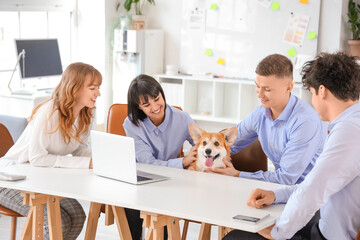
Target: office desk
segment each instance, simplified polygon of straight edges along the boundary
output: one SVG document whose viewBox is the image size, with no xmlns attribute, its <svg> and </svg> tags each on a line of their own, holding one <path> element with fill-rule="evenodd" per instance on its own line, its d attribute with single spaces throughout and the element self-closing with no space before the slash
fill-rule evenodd
<svg viewBox="0 0 360 240">
<path fill-rule="evenodd" d="M 31 114 L 34 107 L 40 103 L 48 99 L 51 95 L 46 93 L 43 91 L 38 91 L 40 92 L 36 92 L 36 94 L 32 95 L 12 95 L 8 93 L 0 93 L 0 114 L 9 115 L 19 117 L 23 117 L 28 118 Z"/>
<path fill-rule="evenodd" d="M 256 232 L 268 226 L 272 225 L 282 212 L 284 205 L 274 205 L 261 209 L 255 209 L 247 206 L 246 202 L 250 193 L 254 188 L 273 189 L 279 186 L 278 184 L 206 173 L 142 164 L 138 164 L 138 170 L 145 171 L 170 177 L 169 180 L 141 185 L 134 185 L 93 175 L 92 170 L 81 169 L 42 168 L 25 165 L 16 165 L 4 168 L 4 171 L 27 175 L 27 180 L 15 182 L 0 181 L 0 186 L 25 191 L 78 199 L 99 203 L 136 209 L 148 212 L 171 216 L 182 219 L 188 219 L 252 232 Z M 271 216 L 256 224 L 233 220 L 232 217 L 245 212 L 249 213 L 259 211 L 269 211 Z"/>
</svg>

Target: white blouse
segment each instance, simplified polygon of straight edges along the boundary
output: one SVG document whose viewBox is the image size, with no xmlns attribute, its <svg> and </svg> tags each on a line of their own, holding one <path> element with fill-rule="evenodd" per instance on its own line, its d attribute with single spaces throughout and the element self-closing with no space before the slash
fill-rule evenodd
<svg viewBox="0 0 360 240">
<path fill-rule="evenodd" d="M 51 115 L 53 108 L 53 101 L 49 101 L 42 106 L 37 112 L 24 131 L 16 143 L 7 153 L 4 157 L 0 159 L 0 166 L 11 165 L 17 163 L 23 163 L 30 162 L 31 166 L 52 167 L 75 168 L 89 168 L 89 165 L 91 157 L 91 152 L 88 146 L 88 140 L 90 131 L 94 126 L 94 117 L 92 120 L 87 134 L 80 137 L 81 143 L 73 139 L 68 145 L 64 140 L 64 138 L 59 129 L 54 132 L 59 123 L 59 114 L 58 109 Z M 78 124 L 76 119 L 74 129 Z"/>
</svg>

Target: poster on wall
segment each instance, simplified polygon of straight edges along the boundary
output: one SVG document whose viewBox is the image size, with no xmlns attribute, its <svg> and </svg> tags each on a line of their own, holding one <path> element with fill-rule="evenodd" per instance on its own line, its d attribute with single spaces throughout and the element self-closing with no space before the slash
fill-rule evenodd
<svg viewBox="0 0 360 240">
<path fill-rule="evenodd" d="M 288 22 L 285 33 L 284 34 L 283 41 L 287 43 L 289 43 L 296 46 L 302 46 L 310 19 L 310 16 L 302 15 L 294 13 L 291 13 Z"/>
<path fill-rule="evenodd" d="M 190 13 L 189 24 L 189 32 L 194 36 L 203 36 L 205 32 L 205 25 L 206 21 L 205 14 L 205 9 L 203 8 L 194 8 L 196 9 L 192 9 Z"/>
</svg>

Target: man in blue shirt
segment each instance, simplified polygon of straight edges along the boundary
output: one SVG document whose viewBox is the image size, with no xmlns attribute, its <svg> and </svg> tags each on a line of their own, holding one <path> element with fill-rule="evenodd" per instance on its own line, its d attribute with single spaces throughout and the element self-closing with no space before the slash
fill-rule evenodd
<svg viewBox="0 0 360 240">
<path fill-rule="evenodd" d="M 261 106 L 257 107 L 253 112 L 237 125 L 238 129 L 238 136 L 231 148 L 231 154 L 235 154 L 251 144 L 257 137 L 266 156 L 273 162 L 276 171 L 258 171 L 253 173 L 237 171 L 230 162 L 224 161 L 227 167 L 223 169 L 215 169 L 215 172 L 228 175 L 254 179 L 283 184 L 290 185 L 302 182 L 313 167 L 322 150 L 323 145 L 326 137 L 326 126 L 320 119 L 316 112 L 310 105 L 290 93 L 293 87 L 293 67 L 291 61 L 284 56 L 278 54 L 274 54 L 266 57 L 259 63 L 256 69 L 256 91 L 261 102 Z"/>
<path fill-rule="evenodd" d="M 303 68 L 303 82 L 312 94 L 312 103 L 323 121 L 330 121 L 328 128 L 329 133 L 326 140 L 323 151 L 319 157 L 315 166 L 302 183 L 298 185 L 282 187 L 273 191 L 257 189 L 252 192 L 248 201 L 248 205 L 258 208 L 274 203 L 287 203 L 282 215 L 278 218 L 275 224 L 259 232 L 260 235 L 235 231 L 228 234 L 224 239 L 296 239 L 329 239 L 340 240 L 355 239 L 360 227 L 360 150 L 359 146 L 360 138 L 360 105 L 358 100 L 360 91 L 360 68 L 354 57 L 350 57 L 344 53 L 327 54 L 323 53 L 314 60 L 307 63 Z M 319 223 L 308 222 L 319 208 L 321 217 Z M 245 234 L 249 238 L 242 238 Z"/>
</svg>

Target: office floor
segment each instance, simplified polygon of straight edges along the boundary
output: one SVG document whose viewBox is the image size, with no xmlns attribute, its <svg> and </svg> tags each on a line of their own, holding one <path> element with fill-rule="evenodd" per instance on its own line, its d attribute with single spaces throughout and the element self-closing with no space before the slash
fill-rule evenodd
<svg viewBox="0 0 360 240">
<path fill-rule="evenodd" d="M 96 239 L 103 240 L 107 240 L 120 239 L 117 230 L 116 225 L 106 226 L 104 225 L 105 221 L 104 214 L 102 214 L 99 220 L 98 225 Z M 11 218 L 4 216 L 0 216 L 0 240 L 8 240 L 10 235 Z M 190 223 L 187 236 L 187 239 L 192 240 L 198 239 L 198 235 L 200 231 L 200 224 Z M 19 239 L 23 227 L 25 223 L 25 218 L 18 218 L 17 231 L 16 239 Z M 213 226 L 212 229 L 211 240 L 217 240 L 217 227 Z M 90 202 L 80 201 L 86 213 L 88 213 Z M 77 239 L 84 239 L 86 227 L 86 222 L 81 233 Z M 181 230 L 182 232 L 183 221 L 180 221 Z"/>
</svg>

